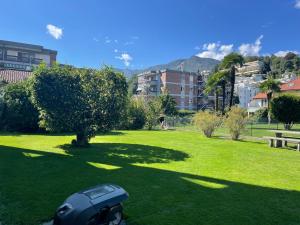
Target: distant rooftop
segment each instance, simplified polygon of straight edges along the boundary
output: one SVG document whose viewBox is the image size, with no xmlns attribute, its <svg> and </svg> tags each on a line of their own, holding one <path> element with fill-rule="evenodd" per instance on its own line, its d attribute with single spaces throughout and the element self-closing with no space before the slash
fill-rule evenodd
<svg viewBox="0 0 300 225">
<path fill-rule="evenodd" d="M 285 84 L 281 85 L 281 91 L 300 91 L 300 78 L 298 78 L 296 79 L 291 81 Z"/>
</svg>

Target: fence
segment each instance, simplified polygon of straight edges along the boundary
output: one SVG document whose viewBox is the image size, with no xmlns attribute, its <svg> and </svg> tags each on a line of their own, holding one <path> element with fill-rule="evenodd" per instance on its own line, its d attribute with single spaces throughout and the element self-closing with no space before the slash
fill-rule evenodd
<svg viewBox="0 0 300 225">
<path fill-rule="evenodd" d="M 242 133 L 242 135 L 247 136 L 260 137 L 265 136 L 269 136 L 271 133 L 267 130 L 279 130 L 284 129 L 284 125 L 282 123 L 276 122 L 273 121 L 272 123 L 268 124 L 268 122 L 255 122 L 251 121 L 253 122 L 248 122 L 245 128 Z M 178 128 L 182 129 L 186 128 L 190 129 L 193 128 L 192 120 L 193 116 L 187 116 L 183 117 L 167 117 L 166 120 L 168 127 L 173 128 Z M 228 130 L 225 126 L 224 123 L 222 126 L 217 129 L 216 134 L 219 135 L 228 135 Z M 300 131 L 300 124 L 294 124 L 291 130 L 295 130 Z"/>
</svg>

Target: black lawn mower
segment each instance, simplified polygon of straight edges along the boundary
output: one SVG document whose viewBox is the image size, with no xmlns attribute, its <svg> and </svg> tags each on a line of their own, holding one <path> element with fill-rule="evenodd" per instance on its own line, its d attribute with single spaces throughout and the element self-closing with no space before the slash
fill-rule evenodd
<svg viewBox="0 0 300 225">
<path fill-rule="evenodd" d="M 126 223 L 123 219 L 123 213 L 122 202 L 128 198 L 128 193 L 122 188 L 116 185 L 110 184 L 106 184 L 104 185 L 100 185 L 75 193 L 68 197 L 65 201 L 57 210 L 54 217 L 53 225 L 122 225 Z"/>
</svg>

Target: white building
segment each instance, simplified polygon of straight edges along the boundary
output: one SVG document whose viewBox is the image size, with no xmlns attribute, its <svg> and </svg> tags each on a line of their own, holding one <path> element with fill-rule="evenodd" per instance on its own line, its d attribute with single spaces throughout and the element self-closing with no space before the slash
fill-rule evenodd
<svg viewBox="0 0 300 225">
<path fill-rule="evenodd" d="M 253 97 L 253 98 L 248 105 L 248 109 L 247 110 L 248 114 L 252 114 L 256 112 L 258 110 L 263 108 L 267 108 L 267 97 L 266 93 L 261 93 L 261 92 L 257 94 Z"/>
<path fill-rule="evenodd" d="M 235 88 L 235 92 L 239 98 L 239 105 L 242 109 L 243 108 L 247 109 L 249 104 L 255 95 L 260 92 L 259 86 L 260 84 L 264 79 L 264 76 L 266 75 L 260 74 L 255 74 L 251 76 L 237 76 L 236 79 Z"/>
</svg>

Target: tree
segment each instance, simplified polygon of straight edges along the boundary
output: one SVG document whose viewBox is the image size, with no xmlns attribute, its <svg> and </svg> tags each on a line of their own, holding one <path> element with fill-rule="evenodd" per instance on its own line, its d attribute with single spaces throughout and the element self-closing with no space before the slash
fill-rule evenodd
<svg viewBox="0 0 300 225">
<path fill-rule="evenodd" d="M 0 80 L 0 130 L 2 129 L 4 124 L 3 123 L 3 117 L 2 117 L 3 115 L 5 106 L 4 101 L 4 88 L 6 83 L 4 81 Z"/>
<path fill-rule="evenodd" d="M 76 139 L 71 142 L 79 146 L 85 146 L 98 130 L 102 131 L 106 131 L 112 128 L 118 122 L 125 105 L 127 94 L 127 86 L 125 78 L 121 73 L 116 72 L 110 68 L 106 67 L 101 70 L 79 69 L 68 67 L 63 67 L 56 65 L 48 69 L 45 65 L 40 65 L 34 73 L 34 78 L 32 86 L 33 100 L 35 106 L 39 109 L 41 121 L 39 124 L 47 130 L 54 131 L 70 131 L 76 133 Z"/>
<path fill-rule="evenodd" d="M 271 109 L 272 113 L 277 120 L 283 123 L 284 123 L 284 128 L 288 130 L 291 129 L 292 125 L 296 122 L 300 122 L 300 98 L 299 96 L 291 95 L 283 95 L 273 99 L 271 102 Z"/>
<path fill-rule="evenodd" d="M 131 76 L 128 81 L 128 93 L 129 97 L 131 97 L 136 94 L 138 86 L 137 83 L 138 85 L 138 78 L 136 74 L 135 74 Z"/>
<path fill-rule="evenodd" d="M 247 122 L 247 114 L 246 110 L 243 109 L 238 107 L 232 107 L 230 111 L 228 113 L 225 123 L 228 128 L 230 133 L 233 140 L 237 140 L 239 137 L 242 131 L 245 127 Z"/>
<path fill-rule="evenodd" d="M 124 119 L 126 124 L 125 123 L 125 128 L 128 129 L 132 129 L 134 130 L 141 129 L 145 126 L 146 120 L 145 105 L 144 101 L 141 97 L 137 97 L 133 96 L 129 101 L 128 105 L 128 109 Z"/>
<path fill-rule="evenodd" d="M 158 120 L 161 113 L 162 115 L 163 110 L 162 108 L 160 98 L 159 100 L 158 96 L 147 101 L 145 106 L 146 118 L 146 122 L 145 126 L 146 126 L 148 130 L 152 130 L 154 126 L 158 124 Z"/>
<path fill-rule="evenodd" d="M 176 115 L 178 113 L 176 107 L 177 104 L 174 98 L 166 91 L 160 96 L 159 97 L 161 102 L 161 106 L 165 115 L 172 116 Z"/>
<path fill-rule="evenodd" d="M 230 83 L 231 87 L 229 103 L 229 109 L 231 108 L 233 104 L 234 94 L 235 76 L 236 71 L 236 67 L 237 65 L 242 66 L 244 62 L 244 59 L 242 55 L 235 53 L 230 53 L 229 55 L 225 56 L 221 63 L 220 68 L 229 70 L 230 76 Z"/>
<path fill-rule="evenodd" d="M 268 117 L 268 122 L 270 125 L 271 121 L 271 117 L 270 104 L 274 92 L 280 92 L 280 89 L 279 82 L 278 82 L 272 78 L 269 77 L 269 78 L 262 83 L 260 85 L 260 90 L 265 93 L 266 93 L 267 97 L 267 101 Z"/>
<path fill-rule="evenodd" d="M 18 83 L 6 85 L 4 89 L 3 102 L 2 116 L 1 117 L 2 125 L 6 130 L 11 131 L 29 132 L 33 132 L 38 130 L 38 112 L 32 103 L 31 98 L 31 93 L 29 87 L 30 80 L 29 80 Z"/>
<path fill-rule="evenodd" d="M 221 125 L 222 119 L 221 117 L 214 113 L 212 113 L 205 111 L 200 111 L 195 114 L 193 119 L 194 125 L 198 128 L 202 130 L 203 134 L 207 137 L 211 137 L 215 130 L 215 129 Z"/>
<path fill-rule="evenodd" d="M 222 93 L 222 113 L 223 115 L 225 111 L 226 101 L 226 86 L 230 79 L 230 75 L 228 71 L 226 70 L 222 70 L 224 71 L 219 71 L 215 73 L 211 76 L 209 77 L 205 90 L 206 93 L 209 93 L 213 91 L 215 92 L 215 108 L 217 112 L 218 110 L 218 101 L 220 89 L 221 87 Z"/>
</svg>

